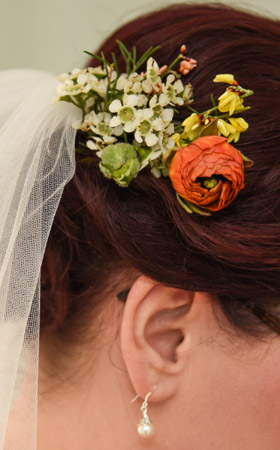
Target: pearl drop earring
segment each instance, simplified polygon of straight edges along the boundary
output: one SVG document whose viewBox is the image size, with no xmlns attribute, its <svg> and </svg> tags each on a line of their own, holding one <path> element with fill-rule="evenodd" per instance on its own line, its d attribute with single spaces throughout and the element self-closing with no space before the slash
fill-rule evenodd
<svg viewBox="0 0 280 450">
<path fill-rule="evenodd" d="M 154 427 L 151 420 L 148 415 L 148 400 L 150 396 L 156 388 L 156 386 L 154 386 L 153 391 L 149 392 L 146 396 L 145 399 L 140 408 L 143 414 L 143 418 L 139 422 L 137 430 L 139 435 L 144 438 L 146 438 L 151 437 L 154 433 Z M 131 403 L 135 401 L 139 396 L 139 393 L 131 402 Z"/>
</svg>

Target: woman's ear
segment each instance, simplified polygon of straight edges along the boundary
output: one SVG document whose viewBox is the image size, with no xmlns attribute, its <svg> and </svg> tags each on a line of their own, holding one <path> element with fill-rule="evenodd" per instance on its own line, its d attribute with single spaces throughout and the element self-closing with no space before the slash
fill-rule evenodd
<svg viewBox="0 0 280 450">
<path fill-rule="evenodd" d="M 189 366 L 189 349 L 199 342 L 208 327 L 206 317 L 209 313 L 209 306 L 212 298 L 206 293 L 186 291 L 168 287 L 156 283 L 145 276 L 141 276 L 134 283 L 128 295 L 124 310 L 121 328 L 121 347 L 124 360 L 133 386 L 136 392 L 143 398 L 157 386 L 153 394 L 153 400 L 160 401 L 170 398 L 177 392 L 180 382 Z"/>
</svg>

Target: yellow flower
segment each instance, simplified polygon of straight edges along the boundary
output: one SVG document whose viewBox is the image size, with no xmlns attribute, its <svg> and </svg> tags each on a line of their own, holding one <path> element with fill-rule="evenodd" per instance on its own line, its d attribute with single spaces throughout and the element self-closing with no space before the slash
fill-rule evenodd
<svg viewBox="0 0 280 450">
<path fill-rule="evenodd" d="M 233 126 L 238 131 L 243 132 L 247 130 L 249 126 L 249 124 L 242 118 L 230 118 L 229 120 Z"/>
<path fill-rule="evenodd" d="M 221 119 L 218 119 L 217 124 L 218 129 L 221 135 L 227 137 L 231 134 L 236 132 L 236 129 L 232 125 Z"/>
<path fill-rule="evenodd" d="M 191 129 L 193 125 L 197 123 L 199 121 L 198 116 L 196 113 L 193 113 L 183 121 L 182 125 L 186 128 Z"/>
<path fill-rule="evenodd" d="M 234 129 L 234 132 L 230 134 L 228 141 L 229 143 L 233 141 L 234 141 L 234 143 L 238 142 L 238 141 L 240 137 L 240 133 L 243 132 L 247 131 L 249 124 L 242 118 L 230 118 L 229 120 Z"/>
<path fill-rule="evenodd" d="M 175 133 L 175 134 L 171 136 L 177 146 L 180 146 L 181 144 L 181 135 L 179 133 Z"/>
<path fill-rule="evenodd" d="M 247 130 L 249 126 L 247 122 L 242 118 L 229 118 L 230 123 L 227 122 L 221 119 L 218 119 L 217 124 L 218 129 L 221 135 L 228 137 L 228 141 L 230 144 L 233 140 L 236 144 L 237 143 L 240 137 L 240 133 L 245 131 Z"/>
<path fill-rule="evenodd" d="M 238 84 L 236 80 L 234 79 L 234 75 L 230 74 L 217 74 L 213 81 L 216 82 L 221 82 L 228 83 L 228 84 L 237 86 Z"/>
<path fill-rule="evenodd" d="M 236 110 L 243 109 L 243 99 L 236 92 L 229 90 L 228 90 L 218 98 L 219 102 L 218 109 L 222 112 L 229 112 L 230 117 Z"/>
<path fill-rule="evenodd" d="M 192 141 L 196 139 L 199 135 L 201 131 L 202 127 L 200 125 L 200 121 L 198 116 L 196 113 L 192 113 L 188 118 L 186 118 L 182 124 L 184 127 L 184 131 L 181 136 L 184 139 L 188 139 Z"/>
</svg>

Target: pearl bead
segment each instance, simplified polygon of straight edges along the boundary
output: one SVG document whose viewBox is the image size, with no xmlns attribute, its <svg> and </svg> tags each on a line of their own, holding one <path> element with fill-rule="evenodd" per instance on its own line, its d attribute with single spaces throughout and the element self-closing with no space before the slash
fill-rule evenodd
<svg viewBox="0 0 280 450">
<path fill-rule="evenodd" d="M 143 418 L 142 418 L 139 423 L 138 426 L 138 432 L 141 437 L 146 438 L 151 437 L 154 433 L 154 428 L 152 422 L 149 420 L 151 419 Z"/>
</svg>

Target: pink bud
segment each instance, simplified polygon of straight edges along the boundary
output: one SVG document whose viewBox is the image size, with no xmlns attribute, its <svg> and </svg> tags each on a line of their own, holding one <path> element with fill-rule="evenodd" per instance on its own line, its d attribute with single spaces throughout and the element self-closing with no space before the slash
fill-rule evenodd
<svg viewBox="0 0 280 450">
<path fill-rule="evenodd" d="M 192 58 L 188 58 L 188 63 L 189 61 L 192 65 L 193 64 L 197 65 L 197 60 L 196 60 Z"/>
<path fill-rule="evenodd" d="M 182 45 L 180 50 L 180 54 L 181 52 L 182 54 L 186 53 L 186 45 Z"/>
<path fill-rule="evenodd" d="M 165 65 L 160 68 L 158 73 L 161 74 L 166 70 L 168 66 L 166 65 Z"/>
<path fill-rule="evenodd" d="M 181 61 L 180 66 L 179 72 L 180 72 L 185 75 L 187 74 L 196 67 L 196 62 L 193 62 L 196 60 L 187 59 L 189 60 L 185 60 Z"/>
</svg>

